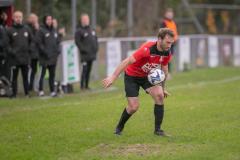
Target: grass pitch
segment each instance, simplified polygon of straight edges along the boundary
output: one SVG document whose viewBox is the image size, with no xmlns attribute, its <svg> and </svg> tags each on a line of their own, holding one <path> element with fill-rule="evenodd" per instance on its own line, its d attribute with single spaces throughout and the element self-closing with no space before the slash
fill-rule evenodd
<svg viewBox="0 0 240 160">
<path fill-rule="evenodd" d="M 140 95 L 140 109 L 128 122 L 122 136 L 114 136 L 113 131 L 122 111 L 126 104 L 123 87 L 123 83 L 121 79 L 114 85 L 117 89 L 109 92 L 80 92 L 70 95 L 65 95 L 59 98 L 42 99 L 36 98 L 20 98 L 12 100 L 6 99 L 0 99 L 0 159 L 3 160 L 49 160 L 89 160 L 93 159 L 114 160 L 123 160 L 127 159 L 148 160 L 204 160 L 240 160 L 240 68 L 216 68 L 214 69 L 200 69 L 189 72 L 179 73 L 174 75 L 172 80 L 167 83 L 168 89 L 173 95 L 165 100 L 165 116 L 163 128 L 173 136 L 169 138 L 158 137 L 153 135 L 153 103 L 151 97 L 147 95 L 142 91 Z M 100 89 L 100 81 L 94 86 Z"/>
</svg>

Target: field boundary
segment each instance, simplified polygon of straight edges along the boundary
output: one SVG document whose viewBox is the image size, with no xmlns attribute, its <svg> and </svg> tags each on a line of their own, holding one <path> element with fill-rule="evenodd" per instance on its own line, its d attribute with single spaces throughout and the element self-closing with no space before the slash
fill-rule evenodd
<svg viewBox="0 0 240 160">
<path fill-rule="evenodd" d="M 45 105 L 47 104 L 41 105 L 40 105 L 37 107 L 28 106 L 22 107 L 13 108 L 9 108 L 3 107 L 5 108 L 0 108 L 0 116 L 17 112 L 30 111 L 46 108 L 51 107 L 59 107 L 74 106 L 78 106 L 82 104 L 84 102 L 80 102 L 76 101 L 74 102 L 67 102 L 59 104 L 51 104 Z M 232 82 L 240 80 L 240 76 L 236 76 L 232 77 L 218 80 L 204 81 L 203 81 L 195 83 L 191 83 L 180 85 L 173 86 L 169 86 L 168 89 L 172 91 L 175 90 L 187 88 L 199 87 L 203 86 L 219 84 L 223 84 Z M 120 89 L 116 87 L 112 87 L 108 89 L 101 89 L 89 92 L 83 93 L 81 94 L 84 95 L 90 95 L 94 94 L 111 92 L 119 90 Z M 108 97 L 111 98 L 113 97 Z M 49 99 L 44 99 L 47 100 Z"/>
</svg>

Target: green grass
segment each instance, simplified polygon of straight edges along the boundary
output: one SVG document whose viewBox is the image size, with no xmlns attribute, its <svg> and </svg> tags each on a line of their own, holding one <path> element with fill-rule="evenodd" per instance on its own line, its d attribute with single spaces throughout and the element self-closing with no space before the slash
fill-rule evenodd
<svg viewBox="0 0 240 160">
<path fill-rule="evenodd" d="M 119 80 L 114 86 L 119 89 L 109 92 L 94 93 L 90 92 L 78 93 L 58 98 L 48 99 L 30 98 L 32 99 L 20 98 L 12 100 L 6 99 L 0 99 L 0 160 L 31 160 L 35 159 L 50 160 L 92 160 L 90 159 L 117 160 L 133 159 L 142 160 L 207 160 L 240 160 L 240 68 L 217 68 L 213 69 L 201 69 L 182 73 L 174 74 L 173 79 L 168 82 L 168 89 L 173 95 L 165 100 L 166 111 L 163 128 L 173 136 L 169 138 L 158 137 L 153 135 L 153 103 L 150 97 L 142 91 L 140 95 L 140 100 L 141 106 L 139 110 L 128 122 L 122 136 L 114 136 L 113 131 L 121 113 L 126 104 L 124 93 L 122 80 Z M 100 82 L 92 84 L 95 88 L 100 88 Z"/>
</svg>

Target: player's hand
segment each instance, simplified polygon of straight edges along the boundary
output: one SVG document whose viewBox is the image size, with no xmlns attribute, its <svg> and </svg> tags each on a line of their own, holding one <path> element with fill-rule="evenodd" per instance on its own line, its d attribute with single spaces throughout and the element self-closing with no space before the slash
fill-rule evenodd
<svg viewBox="0 0 240 160">
<path fill-rule="evenodd" d="M 109 87 L 112 85 L 116 78 L 114 76 L 110 76 L 102 80 L 102 84 L 104 88 L 108 88 Z"/>
<path fill-rule="evenodd" d="M 168 98 L 166 97 L 171 96 L 171 94 L 166 90 L 164 90 L 164 98 Z"/>
</svg>

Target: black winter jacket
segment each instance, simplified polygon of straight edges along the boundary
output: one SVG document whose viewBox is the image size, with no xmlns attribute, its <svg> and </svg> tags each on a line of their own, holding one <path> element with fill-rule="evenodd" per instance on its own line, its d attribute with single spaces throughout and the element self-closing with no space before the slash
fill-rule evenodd
<svg viewBox="0 0 240 160">
<path fill-rule="evenodd" d="M 61 50 L 60 45 L 61 39 L 57 31 L 52 27 L 48 27 L 45 25 L 43 26 L 42 26 L 38 32 L 38 38 L 39 54 L 39 60 L 41 65 L 54 65 L 57 63 L 58 55 L 60 54 Z"/>
<path fill-rule="evenodd" d="M 6 58 L 6 54 L 8 47 L 7 49 L 8 45 L 8 39 L 7 32 L 5 26 L 0 24 L 0 57 L 5 58 Z"/>
<path fill-rule="evenodd" d="M 29 28 L 24 25 L 20 24 L 13 24 L 13 26 L 9 28 L 8 29 L 9 46 L 8 49 L 8 57 L 10 65 L 28 65 L 30 62 L 30 55 L 31 37 L 32 37 Z"/>
<path fill-rule="evenodd" d="M 31 31 L 32 39 L 31 48 L 30 46 L 30 51 L 31 59 L 38 59 L 39 55 L 39 50 L 38 46 L 37 42 L 38 44 L 37 37 L 37 29 L 36 29 L 30 24 L 26 25 L 28 26 L 30 31 Z"/>
<path fill-rule="evenodd" d="M 76 32 L 75 35 L 75 42 L 80 52 L 81 63 L 82 62 L 95 60 L 96 58 L 96 54 L 98 50 L 98 43 L 96 33 L 90 26 L 85 26 L 87 27 L 79 27 Z"/>
</svg>

